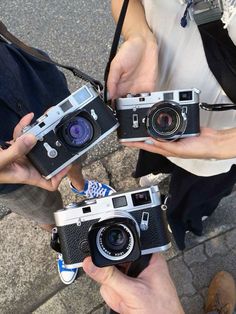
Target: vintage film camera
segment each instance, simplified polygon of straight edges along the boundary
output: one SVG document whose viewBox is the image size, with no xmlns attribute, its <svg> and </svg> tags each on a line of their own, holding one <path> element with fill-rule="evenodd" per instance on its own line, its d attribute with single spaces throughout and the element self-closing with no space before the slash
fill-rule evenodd
<svg viewBox="0 0 236 314">
<path fill-rule="evenodd" d="M 65 267 L 70 268 L 81 267 L 85 257 L 91 255 L 94 264 L 100 267 L 128 262 L 137 260 L 141 255 L 167 250 L 171 247 L 167 225 L 165 218 L 165 213 L 162 208 L 161 204 L 159 191 L 157 186 L 150 186 L 152 187 L 141 188 L 123 193 L 116 193 L 106 197 L 102 198 L 87 200 L 81 203 L 73 203 L 61 210 L 56 211 L 54 214 L 62 254 L 64 259 Z"/>
<path fill-rule="evenodd" d="M 43 115 L 37 119 L 35 123 L 24 128 L 23 133 L 31 133 L 35 135 L 38 140 L 37 144 L 27 155 L 33 164 L 46 179 L 49 179 L 83 155 L 87 151 L 106 137 L 117 128 L 119 124 L 112 111 L 102 100 L 93 87 L 89 85 L 86 85 L 73 93 L 57 105 L 51 108 Z"/>
<path fill-rule="evenodd" d="M 120 124 L 118 131 L 118 136 L 121 142 L 140 141 L 144 141 L 151 137 L 160 140 L 174 140 L 185 137 L 195 136 L 200 133 L 199 110 L 199 95 L 200 91 L 196 89 L 187 89 L 183 90 L 162 91 L 149 93 L 144 93 L 136 95 L 128 94 L 126 98 L 118 98 L 116 101 L 116 107 L 117 117 Z"/>
</svg>

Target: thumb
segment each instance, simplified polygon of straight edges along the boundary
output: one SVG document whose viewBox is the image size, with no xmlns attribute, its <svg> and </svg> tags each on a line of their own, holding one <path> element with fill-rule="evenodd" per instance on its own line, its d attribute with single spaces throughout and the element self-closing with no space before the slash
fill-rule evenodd
<svg viewBox="0 0 236 314">
<path fill-rule="evenodd" d="M 22 131 L 25 126 L 29 125 L 32 120 L 34 116 L 34 112 L 33 114 L 32 112 L 28 114 L 23 117 L 15 127 L 14 130 L 13 134 L 13 138 L 15 139 L 20 136 L 22 135 Z"/>
<path fill-rule="evenodd" d="M 36 144 L 37 140 L 35 136 L 31 134 L 27 134 L 17 138 L 17 139 L 8 149 L 1 151 L 1 159 L 0 164 L 1 168 L 7 165 L 21 157 L 27 154 L 33 147 Z"/>
<path fill-rule="evenodd" d="M 135 283 L 133 279 L 132 280 L 127 276 L 119 271 L 116 267 L 112 266 L 101 268 L 95 266 L 92 262 L 91 257 L 87 257 L 83 262 L 83 268 L 86 273 L 94 280 L 103 285 L 105 285 L 111 288 L 120 295 L 122 291 L 126 291 L 127 285 L 131 291 L 133 285 L 135 285 Z"/>
</svg>

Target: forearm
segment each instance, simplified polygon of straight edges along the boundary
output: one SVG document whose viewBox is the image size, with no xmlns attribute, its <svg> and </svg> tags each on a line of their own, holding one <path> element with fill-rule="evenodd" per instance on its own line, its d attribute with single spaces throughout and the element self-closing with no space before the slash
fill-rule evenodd
<svg viewBox="0 0 236 314">
<path fill-rule="evenodd" d="M 152 38 L 153 38 L 153 35 L 147 23 L 142 3 L 138 0 L 130 0 L 128 6 L 127 12 L 125 18 L 122 30 L 122 34 L 123 34 L 125 40 L 127 40 L 132 37 L 141 37 L 145 39 Z M 112 12 L 114 20 L 117 22 L 123 2 L 123 0 L 113 0 L 111 1 L 112 7 Z"/>
<path fill-rule="evenodd" d="M 217 159 L 224 159 L 235 158 L 236 156 L 236 128 L 230 128 L 232 129 L 221 130 L 217 131 L 216 140 L 216 145 L 214 148 L 214 157 Z"/>
</svg>

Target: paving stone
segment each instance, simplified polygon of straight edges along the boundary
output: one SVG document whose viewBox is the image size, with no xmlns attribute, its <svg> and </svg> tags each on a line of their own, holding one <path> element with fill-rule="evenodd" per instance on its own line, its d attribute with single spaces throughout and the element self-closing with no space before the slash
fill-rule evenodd
<svg viewBox="0 0 236 314">
<path fill-rule="evenodd" d="M 197 246 L 188 251 L 184 252 L 184 259 L 185 263 L 189 266 L 195 263 L 201 263 L 206 261 L 207 259 L 207 257 L 204 252 L 204 246 L 202 245 L 198 245 L 200 246 Z"/>
<path fill-rule="evenodd" d="M 204 288 L 208 287 L 209 284 L 214 275 L 218 272 L 224 270 L 230 272 L 234 277 L 236 280 L 236 262 L 235 264 L 236 256 L 236 250 L 232 250 L 227 252 L 228 253 L 224 256 L 218 255 L 214 255 L 213 257 L 206 259 L 208 260 L 204 263 L 198 264 L 193 264 L 190 268 L 192 275 L 193 273 L 192 283 L 194 286 L 198 291 Z"/>
<path fill-rule="evenodd" d="M 186 314 L 204 314 L 204 309 L 203 311 L 204 306 L 204 302 L 202 297 L 199 295 L 195 295 L 191 297 L 187 297 L 185 296 L 181 298 L 181 303 L 183 307 Z"/>
<path fill-rule="evenodd" d="M 228 252 L 228 248 L 226 244 L 226 241 L 224 233 L 223 235 L 217 237 L 210 240 L 205 243 L 205 251 L 208 256 L 211 257 L 217 254 L 217 255 L 221 255 L 223 256 Z"/>
<path fill-rule="evenodd" d="M 63 305 L 61 314 L 72 314 L 76 313 L 83 314 L 87 314 L 97 308 L 102 314 L 101 309 L 103 306 L 103 300 L 100 295 L 99 290 L 99 285 L 94 282 L 87 276 L 83 273 L 73 284 L 68 286 L 59 292 L 39 308 L 32 313 L 36 314 L 47 313 L 53 314 L 57 314 L 57 307 L 58 301 Z"/>
<path fill-rule="evenodd" d="M 117 191 L 125 191 L 129 189 L 138 187 L 138 181 L 132 177 L 132 173 L 135 169 L 138 154 L 137 150 L 131 149 L 126 147 L 119 150 L 111 155 L 104 158 L 104 163 L 107 170 L 110 174 L 111 181 L 113 185 Z"/>
<path fill-rule="evenodd" d="M 236 229 L 231 230 L 233 231 L 228 232 L 225 236 L 226 243 L 229 249 L 235 248 L 236 246 Z"/>
<path fill-rule="evenodd" d="M 34 311 L 31 313 L 38 314 L 45 314 L 49 313 L 51 314 L 55 313 L 60 314 L 68 314 L 67 309 L 63 302 L 60 298 L 60 294 L 58 293 L 52 298 L 47 301 L 40 307 L 35 311 Z"/>
<path fill-rule="evenodd" d="M 11 212 L 11 210 L 5 206 L 0 204 L 0 219 L 1 219 L 5 216 Z M 1 199 L 0 201 L 1 203 Z"/>
<path fill-rule="evenodd" d="M 91 314 L 107 314 L 107 308 L 104 306 L 98 309 L 93 311 Z"/>
<path fill-rule="evenodd" d="M 56 258 L 55 253 L 49 248 L 49 234 L 39 228 L 31 221 L 29 221 L 15 214 L 12 213 L 0 221 L 0 249 L 1 253 L 0 258 L 0 310 L 1 314 L 10 313 L 16 314 L 29 313 L 58 291 L 64 287 L 58 276 L 56 266 Z"/>
<path fill-rule="evenodd" d="M 177 289 L 179 297 L 184 295 L 187 296 L 191 296 L 195 294 L 196 290 L 193 285 L 192 282 L 193 275 L 192 274 L 186 265 L 183 260 L 183 259 L 182 255 L 181 257 L 177 257 L 172 260 L 171 259 L 168 263 L 169 267 L 171 276 L 172 277 Z"/>
</svg>

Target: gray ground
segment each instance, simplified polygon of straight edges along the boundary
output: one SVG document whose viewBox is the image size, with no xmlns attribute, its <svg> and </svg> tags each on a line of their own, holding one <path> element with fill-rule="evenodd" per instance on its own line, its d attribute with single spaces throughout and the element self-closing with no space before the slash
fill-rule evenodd
<svg viewBox="0 0 236 314">
<path fill-rule="evenodd" d="M 12 213 L 7 215 L 8 209 L 0 207 L 0 247 L 1 251 L 0 262 L 0 312 L 17 314 L 22 313 L 56 313 L 60 314 L 73 313 L 104 313 L 104 304 L 99 294 L 99 287 L 81 272 L 81 276 L 73 285 L 66 287 L 61 283 L 58 277 L 55 262 L 55 255 L 49 247 L 49 235 L 38 228 L 32 221 L 28 221 Z M 10 1 L 2 0 L 0 5 L 1 13 L 1 18 L 8 26 L 9 30 L 29 44 L 43 49 L 49 52 L 51 56 L 60 61 L 75 65 L 89 74 L 101 80 L 111 44 L 114 26 L 110 13 L 109 0 L 76 1 L 54 0 L 22 1 L 24 0 Z M 166 253 L 171 273 L 177 286 L 178 292 L 187 314 L 202 314 L 208 284 L 215 272 L 223 269 L 229 271 L 236 277 L 236 206 L 235 199 L 236 191 L 222 201 L 213 215 L 206 222 L 203 236 L 198 238 L 190 234 L 187 235 L 187 249 L 183 252 L 178 251 L 173 242 L 173 248 Z M 101 180 L 113 185 L 115 189 L 120 190 L 138 186 L 138 182 L 130 176 L 137 158 L 137 151 L 122 148 L 117 144 L 115 133 L 107 140 L 90 152 L 84 171 L 85 176 Z M 65 180 L 60 187 L 66 204 L 77 199 L 69 190 Z M 73 78 L 71 74 L 66 74 L 72 92 L 84 83 Z M 166 181 L 159 187 L 165 191 L 168 182 Z"/>
</svg>

